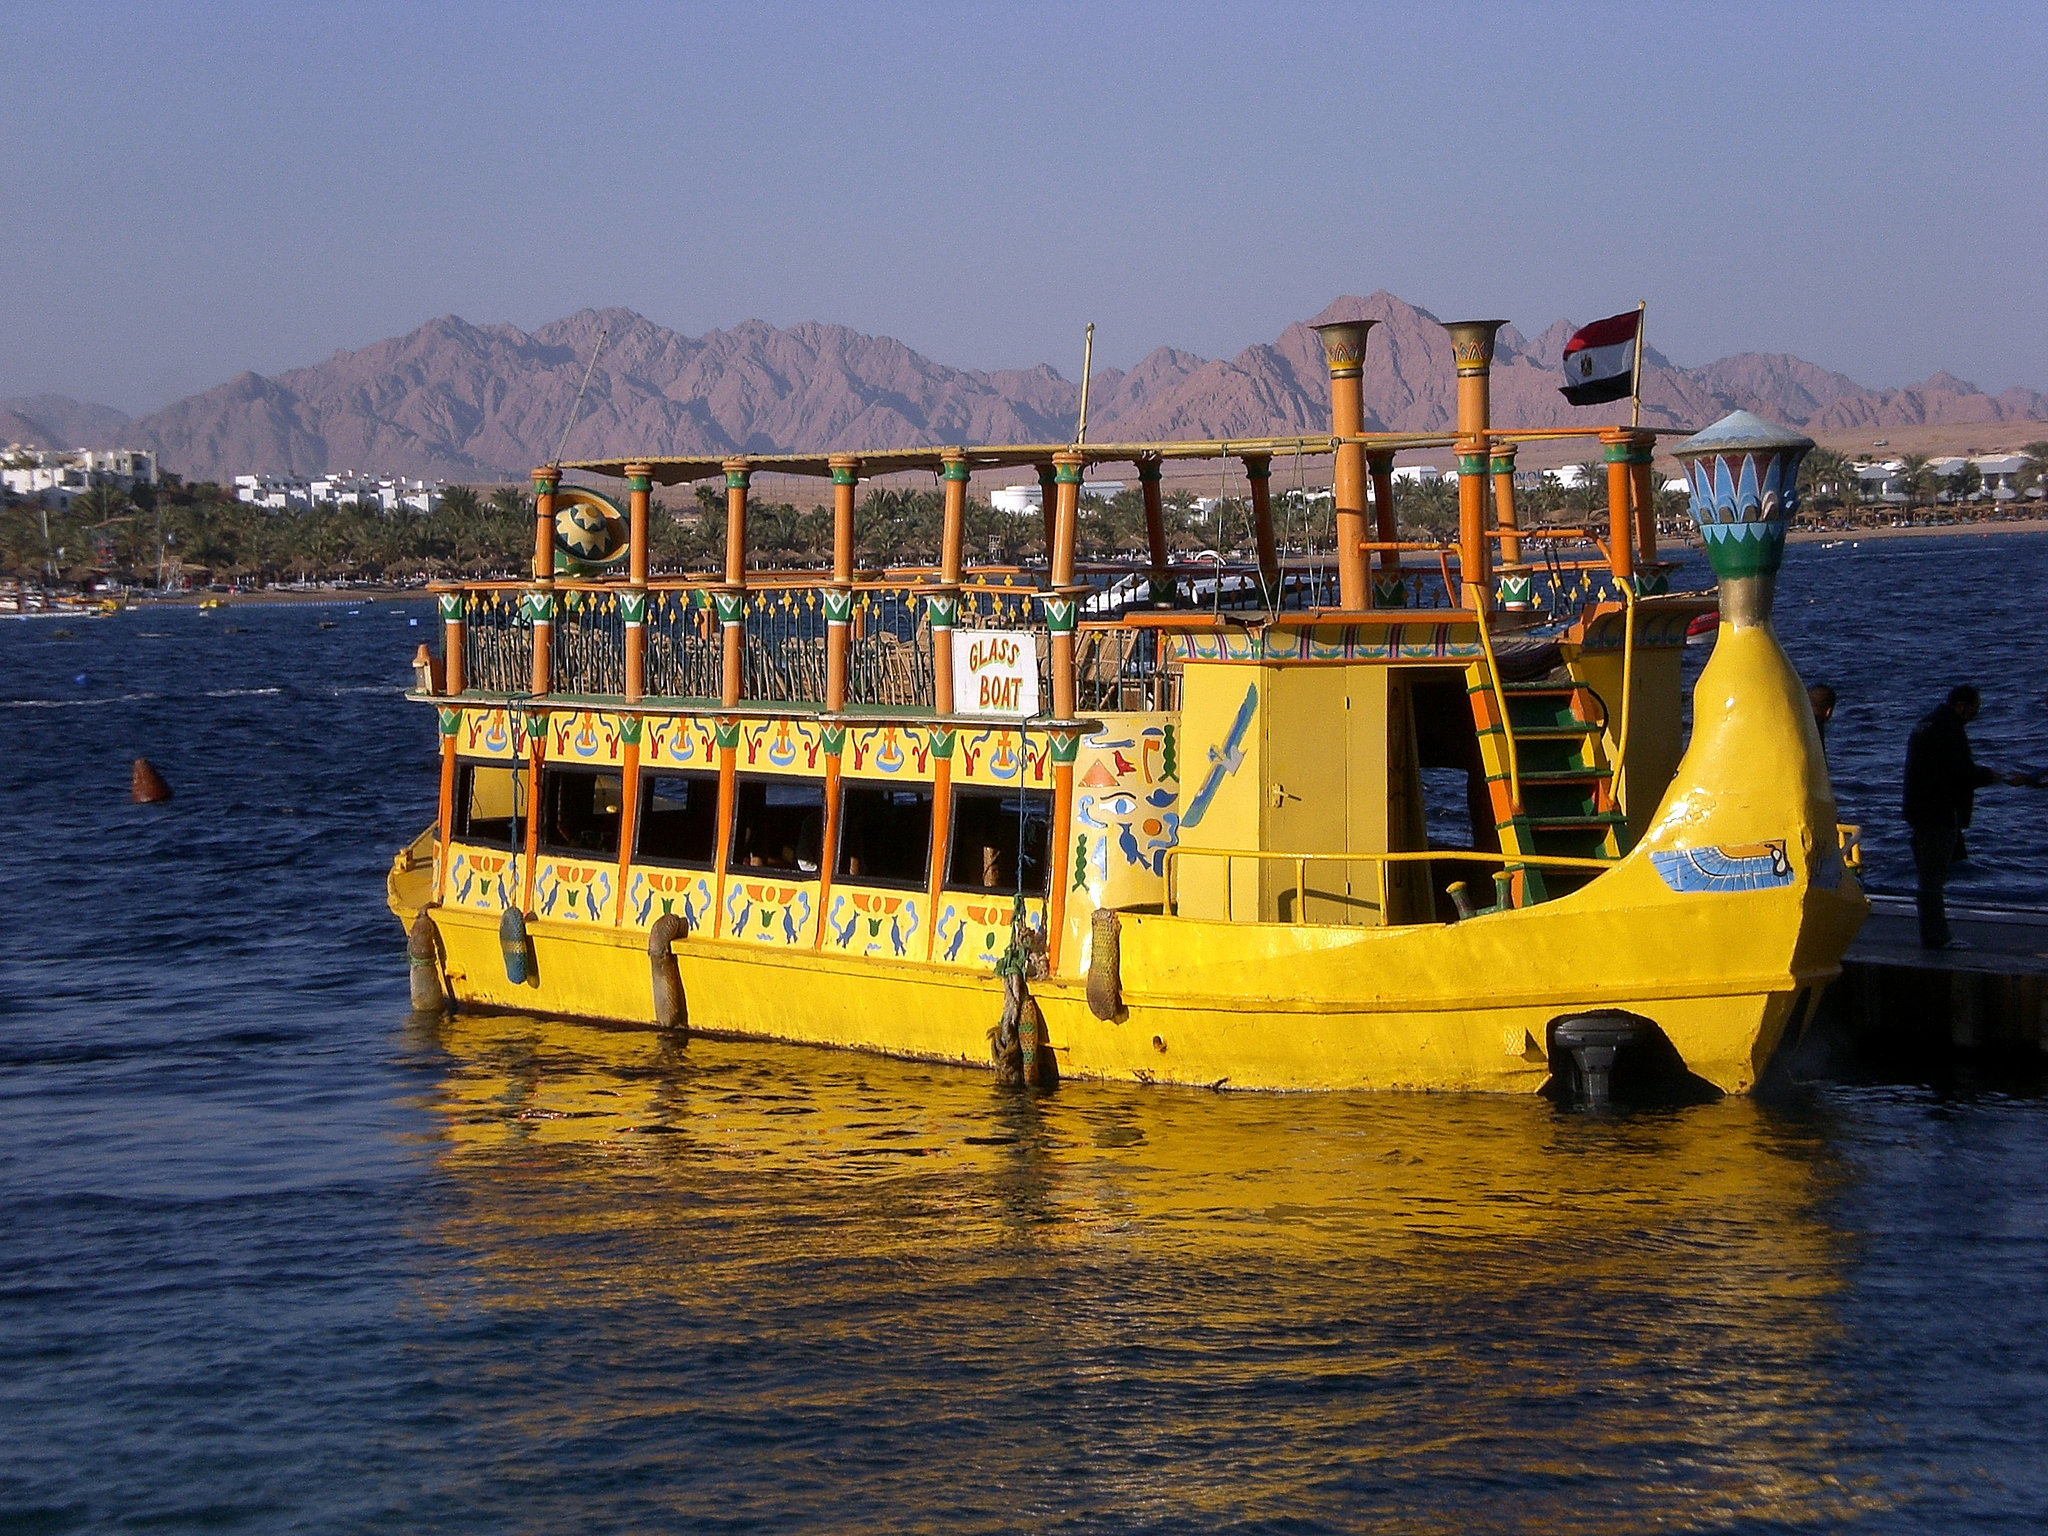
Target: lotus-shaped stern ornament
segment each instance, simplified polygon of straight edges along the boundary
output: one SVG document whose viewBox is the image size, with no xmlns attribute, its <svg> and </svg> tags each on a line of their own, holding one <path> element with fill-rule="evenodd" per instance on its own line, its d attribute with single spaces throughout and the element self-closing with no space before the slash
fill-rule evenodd
<svg viewBox="0 0 2048 1536">
<path fill-rule="evenodd" d="M 1814 440 L 1740 409 L 1677 445 L 1674 451 L 1686 470 L 1691 512 L 1720 586 L 1723 620 L 1737 627 L 1769 621 L 1787 527 L 1798 507 L 1798 471 Z"/>
</svg>

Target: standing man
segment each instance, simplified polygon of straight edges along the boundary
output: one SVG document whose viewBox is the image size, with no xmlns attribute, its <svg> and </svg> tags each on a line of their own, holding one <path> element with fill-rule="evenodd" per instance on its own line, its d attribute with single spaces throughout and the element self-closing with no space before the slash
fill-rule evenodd
<svg viewBox="0 0 2048 1536">
<path fill-rule="evenodd" d="M 1949 929 L 1943 891 L 1951 865 L 1957 857 L 1962 832 L 1970 823 L 1976 789 L 1997 782 L 2022 783 L 2025 775 L 1997 773 L 1974 762 L 1966 727 L 1979 713 L 1982 698 L 1976 688 L 1965 684 L 1952 689 L 1945 702 L 1922 719 L 1908 738 L 1903 811 L 1910 828 L 1917 880 L 1916 898 L 1922 947 L 1933 950 L 1962 948 Z"/>
</svg>

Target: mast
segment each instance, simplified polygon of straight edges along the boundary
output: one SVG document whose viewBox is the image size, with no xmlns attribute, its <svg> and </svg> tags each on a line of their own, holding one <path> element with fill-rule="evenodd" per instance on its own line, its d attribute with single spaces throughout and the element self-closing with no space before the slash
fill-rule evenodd
<svg viewBox="0 0 2048 1536">
<path fill-rule="evenodd" d="M 1641 396 L 1640 389 L 1642 370 L 1644 335 L 1646 324 L 1646 301 L 1639 301 L 1631 384 L 1632 410 L 1631 427 L 1640 427 Z"/>
</svg>

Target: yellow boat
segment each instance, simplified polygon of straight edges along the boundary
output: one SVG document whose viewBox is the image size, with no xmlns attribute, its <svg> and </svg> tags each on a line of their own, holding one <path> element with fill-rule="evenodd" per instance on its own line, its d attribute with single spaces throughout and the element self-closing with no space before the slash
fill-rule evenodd
<svg viewBox="0 0 2048 1536">
<path fill-rule="evenodd" d="M 444 651 L 418 656 L 415 696 L 439 711 L 439 819 L 394 860 L 389 904 L 408 929 L 415 1003 L 635 1021 L 981 1065 L 1041 1085 L 1063 1075 L 1269 1090 L 1405 1088 L 1613 1094 L 1746 1092 L 1808 1018 L 1866 910 L 1805 695 L 1768 622 L 1805 439 L 1740 412 L 1677 445 L 1719 593 L 1673 593 L 1657 546 L 1649 428 L 1597 428 L 1610 506 L 1601 530 L 1523 528 L 1513 502 L 1518 445 L 1573 433 L 1495 430 L 1487 419 L 1494 322 L 1457 322 L 1459 431 L 1439 437 L 1364 432 L 1360 378 L 1369 322 L 1322 326 L 1334 407 L 1328 436 L 590 461 L 537 469 L 534 577 L 437 587 Z M 1256 558 L 1241 566 L 1171 561 L 1160 486 L 1169 462 L 1237 460 L 1248 478 Z M 852 521 L 862 478 L 932 472 L 945 490 L 941 562 L 932 570 L 856 570 Z M 749 561 L 748 490 L 758 472 L 830 479 L 836 548 L 831 573 L 765 572 Z M 962 527 L 971 476 L 1030 468 L 1041 480 L 1049 562 L 1035 570 L 968 565 Z M 651 491 L 721 477 L 728 533 L 722 573 L 654 578 L 648 564 Z M 1096 464 L 1134 465 L 1148 515 L 1148 558 L 1129 567 L 1082 568 L 1074 557 L 1083 471 Z M 1279 556 L 1268 486 L 1274 459 L 1332 458 L 1336 547 L 1320 562 Z M 1460 526 L 1454 545 L 1403 544 L 1394 515 L 1394 454 L 1431 445 L 1458 453 Z M 1721 621 L 1684 738 L 1680 660 L 1689 625 L 1718 605 Z M 625 505 L 561 481 L 565 470 L 625 483 Z M 1440 835 L 1463 805 L 1460 847 Z"/>
</svg>

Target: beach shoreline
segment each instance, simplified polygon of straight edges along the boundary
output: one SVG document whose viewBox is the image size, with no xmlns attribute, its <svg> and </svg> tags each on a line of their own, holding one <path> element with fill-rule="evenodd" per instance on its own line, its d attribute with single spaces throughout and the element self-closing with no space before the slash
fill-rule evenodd
<svg viewBox="0 0 2048 1536">
<path fill-rule="evenodd" d="M 1804 543 L 1965 536 L 1983 537 L 2009 533 L 2028 534 L 2048 532 L 2048 516 L 2037 518 L 1975 521 L 1969 523 L 1824 529 L 1820 528 L 1794 528 L 1787 533 L 1787 543 Z"/>
<path fill-rule="evenodd" d="M 140 593 L 127 596 L 124 606 L 134 609 L 196 607 L 207 601 L 219 601 L 228 606 L 269 605 L 333 605 L 386 602 L 396 599 L 433 600 L 429 589 L 416 586 L 381 585 L 368 587 L 292 589 L 263 589 L 225 593 L 204 590 L 173 594 Z M 2048 534 L 2048 516 L 2021 519 L 1984 520 L 1966 523 L 1848 528 L 1793 528 L 1785 538 L 1791 544 L 1832 544 L 1884 540 Z M 0 610 L 1 616 L 86 616 L 95 598 L 74 599 L 83 606 L 48 610 L 42 615 Z M 1696 536 L 1666 540 L 1666 548 L 1698 548 Z"/>
</svg>

